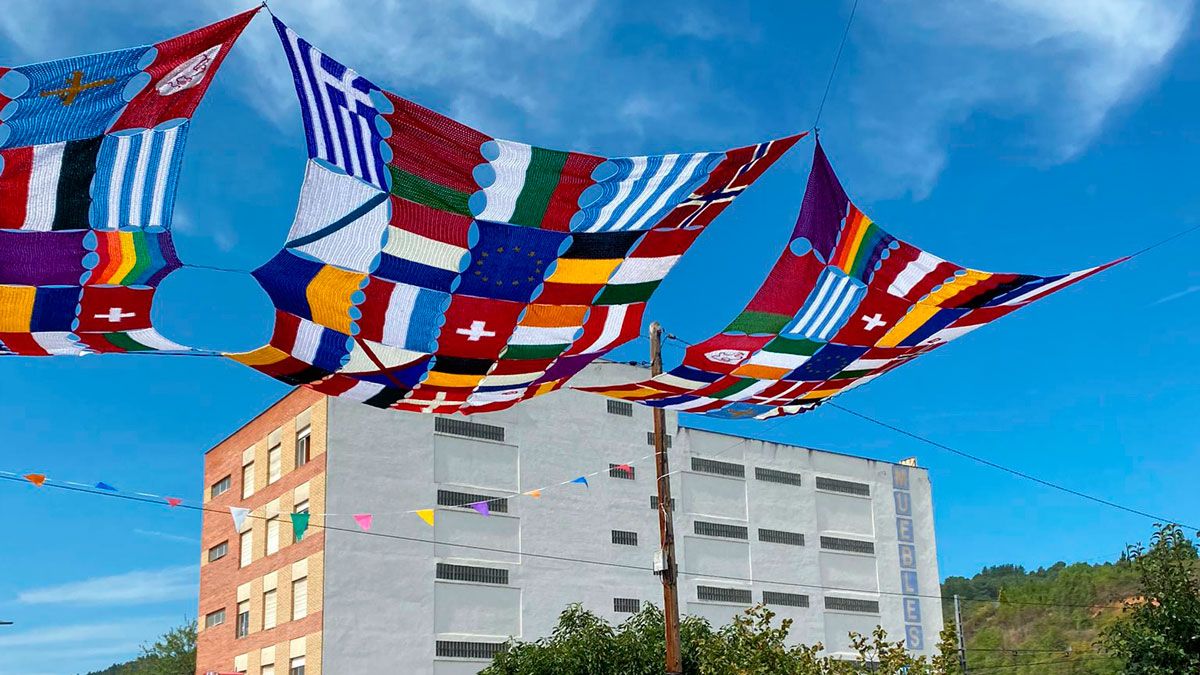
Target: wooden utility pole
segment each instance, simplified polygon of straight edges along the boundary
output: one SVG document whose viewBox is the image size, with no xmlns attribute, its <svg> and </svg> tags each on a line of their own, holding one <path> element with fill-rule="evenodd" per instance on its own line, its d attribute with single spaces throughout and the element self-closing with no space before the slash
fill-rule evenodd
<svg viewBox="0 0 1200 675">
<path fill-rule="evenodd" d="M 956 630 L 959 662 L 961 671 L 964 675 L 968 675 L 967 658 L 965 644 L 965 637 L 962 624 L 959 594 L 954 596 Z"/>
<path fill-rule="evenodd" d="M 655 452 L 661 551 L 656 571 L 662 578 L 664 598 L 666 675 L 682 675 L 683 668 L 682 659 L 673 512 L 666 441 L 666 422 L 664 409 L 655 407 L 653 411 L 653 435 Z M 661 352 L 662 326 L 655 321 L 650 325 L 651 375 L 661 374 L 663 370 Z"/>
</svg>

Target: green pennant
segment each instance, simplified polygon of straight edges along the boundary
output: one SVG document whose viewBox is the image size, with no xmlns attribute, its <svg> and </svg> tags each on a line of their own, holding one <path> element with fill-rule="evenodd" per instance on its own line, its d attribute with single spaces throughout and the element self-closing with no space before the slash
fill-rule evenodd
<svg viewBox="0 0 1200 675">
<path fill-rule="evenodd" d="M 295 541 L 299 542 L 308 528 L 310 519 L 310 514 L 306 512 L 302 513 L 295 513 L 291 514 L 291 518 L 293 526 L 293 530 Z"/>
</svg>

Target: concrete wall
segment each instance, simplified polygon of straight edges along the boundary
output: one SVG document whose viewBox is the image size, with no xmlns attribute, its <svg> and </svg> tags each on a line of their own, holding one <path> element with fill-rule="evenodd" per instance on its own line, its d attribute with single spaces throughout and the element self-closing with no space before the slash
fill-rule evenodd
<svg viewBox="0 0 1200 675">
<path fill-rule="evenodd" d="M 382 411 L 334 398 L 329 405 L 327 492 L 331 526 L 355 528 L 349 513 L 373 512 L 375 537 L 329 529 L 326 534 L 323 665 L 327 672 L 405 672 L 456 675 L 477 672 L 486 661 L 435 656 L 436 641 L 501 643 L 511 634 L 530 639 L 549 634 L 564 606 L 575 601 L 615 622 L 628 616 L 614 611 L 614 597 L 662 603 L 658 577 L 622 565 L 649 568 L 657 547 L 657 513 L 649 505 L 656 488 L 647 435 L 652 426 L 649 408 L 634 405 L 632 418 L 608 413 L 605 398 L 566 390 L 499 413 L 471 416 L 468 421 L 504 427 L 503 443 L 434 432 L 434 417 Z M 834 653 L 845 648 L 847 630 L 866 632 L 881 623 L 895 640 L 909 635 L 912 647 L 929 653 L 942 626 L 939 602 L 917 596 L 939 594 L 928 476 L 923 469 L 907 469 L 906 497 L 897 499 L 892 464 L 681 428 L 668 414 L 680 560 L 681 609 L 723 624 L 746 605 L 699 599 L 699 586 L 750 590 L 753 604 L 767 591 L 808 595 L 809 607 L 771 607 L 782 616 L 795 619 L 795 642 L 823 642 Z M 541 499 L 522 497 L 508 500 L 508 511 L 485 518 L 466 508 L 437 507 L 435 528 L 402 511 L 435 506 L 438 489 L 493 496 L 547 487 L 586 472 L 636 460 L 634 480 L 596 476 L 589 487 L 570 485 L 546 489 Z M 437 562 L 508 570 L 507 585 L 434 579 Z M 692 456 L 744 465 L 744 479 L 691 470 Z M 878 614 L 825 610 L 824 595 L 879 602 Z M 821 535 L 872 542 L 874 554 L 821 550 Z M 868 484 L 869 497 L 816 489 L 816 476 Z M 695 521 L 748 528 L 746 540 L 695 534 Z M 804 546 L 759 541 L 758 527 L 804 534 Z M 802 474 L 799 486 L 755 479 L 755 466 Z M 912 547 L 902 558 L 897 541 L 897 500 L 912 520 L 902 528 Z M 612 544 L 612 529 L 637 532 L 638 546 Z M 913 571 L 920 591 L 902 598 L 902 571 Z M 554 555 L 615 564 L 591 565 L 553 559 Z M 597 375 L 614 380 L 615 364 Z"/>
</svg>

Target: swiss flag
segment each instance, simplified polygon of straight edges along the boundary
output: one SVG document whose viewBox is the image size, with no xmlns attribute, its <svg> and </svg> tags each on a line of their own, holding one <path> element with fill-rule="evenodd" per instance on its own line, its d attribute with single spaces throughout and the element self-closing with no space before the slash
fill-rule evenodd
<svg viewBox="0 0 1200 675">
<path fill-rule="evenodd" d="M 445 315 L 445 321 L 438 339 L 437 354 L 475 358 L 498 358 L 514 331 L 519 317 L 525 305 L 522 303 L 463 295 L 454 295 Z"/>
<path fill-rule="evenodd" d="M 873 346 L 901 320 L 912 306 L 911 302 L 887 292 L 884 288 L 872 285 L 863 299 L 846 324 L 834 336 L 830 341 L 839 344 L 857 346 Z"/>
<path fill-rule="evenodd" d="M 150 328 L 151 324 L 150 314 L 155 288 L 134 288 L 122 286 L 90 286 L 83 289 L 77 332 L 101 332 L 105 333 Z"/>
</svg>

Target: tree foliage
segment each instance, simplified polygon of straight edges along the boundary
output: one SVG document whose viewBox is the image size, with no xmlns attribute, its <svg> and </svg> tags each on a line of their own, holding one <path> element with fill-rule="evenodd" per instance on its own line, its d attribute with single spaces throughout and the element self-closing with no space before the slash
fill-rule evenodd
<svg viewBox="0 0 1200 675">
<path fill-rule="evenodd" d="M 731 624 L 715 629 L 706 620 L 687 616 L 680 624 L 685 675 L 856 675 L 863 672 L 878 675 L 960 675 L 955 658 L 937 656 L 931 660 L 909 654 L 901 642 L 890 642 L 885 631 L 879 627 L 869 637 L 851 633 L 851 641 L 858 655 L 856 660 L 843 660 L 821 655 L 823 645 L 791 645 L 788 640 L 792 620 L 777 621 L 774 613 L 760 605 L 735 618 Z M 564 611 L 552 636 L 532 642 L 511 642 L 480 675 L 660 675 L 664 674 L 664 628 L 662 611 L 650 604 L 618 627 L 574 604 Z M 943 634 L 942 649 L 953 649 L 953 631 Z"/>
<path fill-rule="evenodd" d="M 1140 596 L 1128 603 L 1122 616 L 1102 633 L 1101 644 L 1104 650 L 1125 662 L 1125 673 L 1132 675 L 1174 675 L 1180 673 L 1200 673 L 1200 576 L 1197 571 L 1197 548 L 1177 525 L 1161 526 L 1152 539 L 1149 549 L 1140 544 L 1129 547 L 1126 555 L 1140 583 Z"/>
</svg>

